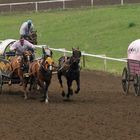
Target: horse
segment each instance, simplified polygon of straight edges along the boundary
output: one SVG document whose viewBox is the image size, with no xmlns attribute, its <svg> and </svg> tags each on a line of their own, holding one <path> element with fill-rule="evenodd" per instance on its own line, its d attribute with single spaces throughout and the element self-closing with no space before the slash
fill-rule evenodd
<svg viewBox="0 0 140 140">
<path fill-rule="evenodd" d="M 44 103 L 48 103 L 48 88 L 51 82 L 53 67 L 54 62 L 52 58 L 50 57 L 44 57 L 39 60 L 36 60 L 31 63 L 29 68 L 30 80 L 30 86 L 29 90 L 31 91 L 32 90 L 32 86 L 34 83 L 35 82 L 43 89 L 44 97 L 43 97 L 44 99 L 42 100 L 46 102 Z"/>
<path fill-rule="evenodd" d="M 29 36 L 25 38 L 27 40 L 31 43 L 35 45 L 37 45 L 37 31 L 32 31 Z"/>
<path fill-rule="evenodd" d="M 77 88 L 75 92 L 77 94 L 80 90 L 80 69 L 79 62 L 80 64 L 81 50 L 80 52 L 79 48 L 72 48 L 72 55 L 73 56 L 69 57 L 64 56 L 60 57 L 58 61 L 59 61 L 58 66 L 59 67 L 57 71 L 57 75 L 61 89 L 62 89 L 62 94 L 63 98 L 65 96 L 65 92 L 63 88 L 62 77 L 63 76 L 65 77 L 67 81 L 67 84 L 68 92 L 66 96 L 68 100 L 71 94 L 72 95 L 73 95 L 73 91 L 72 86 L 73 81 L 75 80 L 77 84 Z"/>
<path fill-rule="evenodd" d="M 33 54 L 31 50 L 27 50 L 23 52 L 22 56 L 17 56 L 13 57 L 10 59 L 11 71 L 11 80 L 9 81 L 9 85 L 13 84 L 12 83 L 12 79 L 16 77 L 20 79 L 20 85 L 23 85 L 24 93 L 24 98 L 27 99 L 27 93 L 26 89 L 29 78 L 29 76 L 28 71 L 30 63 L 33 61 Z"/>
</svg>

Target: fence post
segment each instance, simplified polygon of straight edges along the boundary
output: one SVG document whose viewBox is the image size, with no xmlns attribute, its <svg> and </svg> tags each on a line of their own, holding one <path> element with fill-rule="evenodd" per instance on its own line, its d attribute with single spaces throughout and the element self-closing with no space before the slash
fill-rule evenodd
<svg viewBox="0 0 140 140">
<path fill-rule="evenodd" d="M 125 4 L 124 3 L 124 2 L 125 1 L 121 0 L 121 5 Z"/>
<path fill-rule="evenodd" d="M 66 58 L 66 49 L 64 47 L 64 55 Z"/>
<path fill-rule="evenodd" d="M 82 52 L 83 60 L 83 66 L 85 69 L 85 58 L 84 51 Z"/>
<path fill-rule="evenodd" d="M 38 12 L 38 4 L 39 3 L 35 2 L 35 11 Z"/>
<path fill-rule="evenodd" d="M 104 58 L 104 71 L 108 70 L 107 69 L 107 60 L 108 59 Z M 106 55 L 102 55 L 105 57 L 106 57 Z"/>
<path fill-rule="evenodd" d="M 63 0 L 63 9 L 65 9 L 65 0 Z"/>
<path fill-rule="evenodd" d="M 12 7 L 11 2 L 9 6 L 10 6 L 10 13 L 12 11 Z"/>
<path fill-rule="evenodd" d="M 93 7 L 94 3 L 93 5 L 93 0 L 91 0 L 91 7 Z"/>
</svg>

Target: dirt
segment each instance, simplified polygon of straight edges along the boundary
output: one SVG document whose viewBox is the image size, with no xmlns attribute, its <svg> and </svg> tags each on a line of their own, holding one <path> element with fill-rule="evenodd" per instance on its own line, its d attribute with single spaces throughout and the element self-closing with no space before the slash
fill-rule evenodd
<svg viewBox="0 0 140 140">
<path fill-rule="evenodd" d="M 133 87 L 128 95 L 123 95 L 121 84 L 121 77 L 112 75 L 107 73 L 100 72 L 94 71 L 81 71 L 81 90 L 79 94 L 75 94 L 71 97 L 70 101 L 65 101 L 61 95 L 58 81 L 56 75 L 54 75 L 49 89 L 49 103 L 47 104 L 40 102 L 42 94 L 37 92 L 35 93 L 29 94 L 29 99 L 24 101 L 22 87 L 13 84 L 10 88 L 8 85 L 3 85 L 3 92 L 0 96 L 0 139 L 3 140 L 64 140 L 140 140 L 140 101 L 139 97 L 135 97 L 134 94 Z M 67 82 L 63 79 L 65 84 Z M 75 82 L 74 85 L 75 88 Z M 65 88 L 66 91 L 66 85 Z"/>
<path fill-rule="evenodd" d="M 75 94 L 71 97 L 70 101 L 65 101 L 60 93 L 59 84 L 56 75 L 54 75 L 49 89 L 49 103 L 47 104 L 40 102 L 42 94 L 37 92 L 35 93 L 29 94 L 29 99 L 24 101 L 22 89 L 19 85 L 12 85 L 10 88 L 7 84 L 3 86 L 3 92 L 0 96 L 0 139 L 3 140 L 60 140 L 102 140 L 140 140 L 140 101 L 139 97 L 135 97 L 132 89 L 129 95 L 123 95 L 121 84 L 121 77 L 117 77 L 113 75 L 101 72 L 93 71 L 81 71 L 81 90 L 79 94 Z M 73 88 L 75 88 L 75 84 L 74 82 Z M 64 85 L 66 82 L 64 78 Z"/>
</svg>

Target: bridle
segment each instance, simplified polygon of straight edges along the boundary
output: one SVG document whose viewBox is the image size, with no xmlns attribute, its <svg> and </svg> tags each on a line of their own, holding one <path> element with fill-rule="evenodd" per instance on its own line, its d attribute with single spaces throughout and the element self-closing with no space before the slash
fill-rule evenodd
<svg viewBox="0 0 140 140">
<path fill-rule="evenodd" d="M 67 67 L 67 70 L 66 71 L 68 71 L 69 69 L 71 69 L 74 64 L 77 64 L 77 66 L 79 65 L 80 62 L 81 52 L 79 50 L 75 50 L 73 51 L 73 55 L 67 60 L 67 62 L 66 61 L 64 65 L 61 65 L 61 67 L 58 69 L 58 71 L 61 71 L 64 67 Z M 68 62 L 68 63 L 67 63 Z"/>
<path fill-rule="evenodd" d="M 52 71 L 53 67 L 53 61 L 49 56 L 47 59 L 42 61 L 40 64 L 40 69 L 44 71 L 44 72 L 51 71 Z M 49 58 L 51 62 L 48 62 L 48 60 Z"/>
<path fill-rule="evenodd" d="M 33 57 L 33 55 L 31 51 L 25 51 L 23 54 L 23 61 L 26 62 L 31 62 Z"/>
</svg>

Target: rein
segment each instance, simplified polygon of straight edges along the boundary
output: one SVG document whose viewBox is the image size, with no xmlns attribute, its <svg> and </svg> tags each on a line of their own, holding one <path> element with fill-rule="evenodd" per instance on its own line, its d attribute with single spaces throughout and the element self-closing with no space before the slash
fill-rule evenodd
<svg viewBox="0 0 140 140">
<path fill-rule="evenodd" d="M 43 60 L 40 64 L 40 70 L 43 70 L 45 72 L 49 71 L 49 68 L 47 66 L 47 70 L 43 64 Z"/>
<path fill-rule="evenodd" d="M 62 70 L 66 65 L 68 68 L 66 71 L 68 71 L 70 67 L 71 67 L 74 62 L 71 63 L 71 59 L 76 58 L 72 56 L 71 57 L 64 63 L 63 64 L 58 70 L 58 71 Z M 69 62 L 68 65 L 66 62 Z M 68 61 L 68 60 L 69 60 L 70 61 Z M 78 63 L 79 63 L 79 62 L 78 61 Z"/>
<path fill-rule="evenodd" d="M 58 71 L 62 70 L 65 66 L 69 66 L 69 68 L 71 64 L 67 65 L 65 62 L 65 65 L 61 66 L 58 70 Z"/>
</svg>

